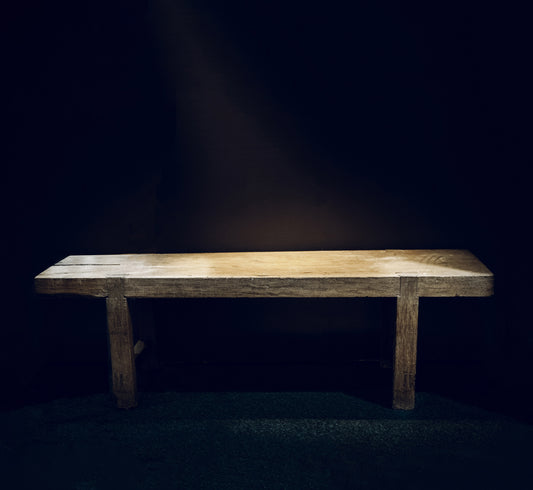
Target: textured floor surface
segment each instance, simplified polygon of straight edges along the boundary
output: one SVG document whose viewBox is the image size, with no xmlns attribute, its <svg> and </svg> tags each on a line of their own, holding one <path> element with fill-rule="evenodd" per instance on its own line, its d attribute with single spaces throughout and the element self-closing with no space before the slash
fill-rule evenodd
<svg viewBox="0 0 533 490">
<path fill-rule="evenodd" d="M 75 490 L 126 489 L 381 489 L 533 488 L 533 426 L 424 392 L 417 394 L 417 408 L 410 412 L 395 411 L 344 393 L 145 393 L 137 409 L 122 412 L 114 407 L 108 394 L 59 400 L 0 413 L 0 464 L 2 489 L 71 489 Z"/>
</svg>

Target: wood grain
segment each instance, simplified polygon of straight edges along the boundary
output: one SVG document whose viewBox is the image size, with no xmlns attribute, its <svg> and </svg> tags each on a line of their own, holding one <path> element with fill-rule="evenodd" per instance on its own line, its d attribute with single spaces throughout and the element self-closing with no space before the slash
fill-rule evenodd
<svg viewBox="0 0 533 490">
<path fill-rule="evenodd" d="M 328 297 L 397 297 L 396 325 L 393 367 L 393 408 L 413 409 L 415 400 L 416 352 L 419 296 L 489 296 L 493 294 L 493 274 L 472 254 L 465 250 L 367 250 L 358 251 L 252 252 L 172 254 L 75 255 L 67 257 L 35 277 L 36 292 L 48 294 L 79 294 L 106 298 L 112 372 L 112 389 L 119 407 L 129 408 L 137 405 L 135 358 L 146 344 L 140 340 L 135 350 L 128 298 L 147 298 Z M 151 328 L 145 330 L 154 357 L 155 337 Z"/>
<path fill-rule="evenodd" d="M 109 342 L 112 376 L 112 391 L 116 399 L 117 406 L 120 408 L 131 408 L 137 406 L 137 394 L 135 360 L 132 325 L 130 313 L 127 298 L 123 295 L 123 291 L 121 287 L 113 288 L 106 299 Z"/>
<path fill-rule="evenodd" d="M 398 296 L 402 274 L 420 277 L 419 292 L 420 296 L 487 296 L 493 293 L 493 275 L 474 255 L 464 250 L 368 250 L 364 251 L 257 252 L 177 254 L 91 255 L 68 257 L 35 277 L 36 290 L 41 293 L 52 294 L 64 293 L 106 297 L 109 293 L 106 280 L 113 277 L 124 277 L 125 295 L 129 297 L 310 297 L 391 297 Z"/>
<path fill-rule="evenodd" d="M 417 342 L 419 299 L 418 292 L 418 278 L 406 276 L 401 278 L 400 293 L 397 299 L 397 308 L 395 342 L 393 366 L 393 408 L 406 410 L 413 409 L 415 404 L 415 387 Z"/>
</svg>

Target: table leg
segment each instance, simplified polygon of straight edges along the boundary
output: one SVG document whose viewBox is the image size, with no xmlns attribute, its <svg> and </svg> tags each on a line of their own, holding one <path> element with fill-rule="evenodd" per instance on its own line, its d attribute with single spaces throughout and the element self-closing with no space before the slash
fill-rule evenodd
<svg viewBox="0 0 533 490">
<path fill-rule="evenodd" d="M 418 320 L 419 300 L 417 288 L 418 277 L 406 277 L 400 277 L 400 294 L 397 299 L 396 325 L 393 370 L 393 408 L 408 410 L 413 409 L 415 405 L 415 386 Z"/>
<path fill-rule="evenodd" d="M 120 408 L 131 408 L 137 406 L 137 394 L 135 360 L 131 317 L 126 296 L 125 298 L 121 293 L 112 292 L 106 299 L 107 307 L 107 316 L 112 377 L 112 391 L 116 399 L 117 406 Z"/>
</svg>

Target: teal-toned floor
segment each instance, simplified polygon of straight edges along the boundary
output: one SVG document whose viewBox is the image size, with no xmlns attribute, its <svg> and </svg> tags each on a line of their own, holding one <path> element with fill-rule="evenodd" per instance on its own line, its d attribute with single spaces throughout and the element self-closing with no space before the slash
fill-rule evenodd
<svg viewBox="0 0 533 490">
<path fill-rule="evenodd" d="M 167 393 L 144 393 L 138 408 L 127 411 L 116 410 L 109 395 L 101 394 L 57 400 L 0 412 L 0 464 L 2 489 L 71 489 L 75 490 L 126 489 L 456 489 L 510 489 L 533 488 L 533 427 L 512 418 L 423 392 L 417 394 L 417 408 L 411 412 L 394 411 L 382 405 L 344 393 L 297 392 L 261 393 Z"/>
</svg>

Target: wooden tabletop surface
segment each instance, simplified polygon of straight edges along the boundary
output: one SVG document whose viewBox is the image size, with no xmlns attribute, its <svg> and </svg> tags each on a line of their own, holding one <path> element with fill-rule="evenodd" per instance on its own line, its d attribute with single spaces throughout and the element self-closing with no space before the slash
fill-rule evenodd
<svg viewBox="0 0 533 490">
<path fill-rule="evenodd" d="M 110 255 L 74 255 L 67 257 L 37 276 L 38 279 L 64 278 L 68 277 L 83 278 L 103 278 L 113 276 L 153 278 L 160 277 L 190 278 L 225 277 L 378 277 L 404 275 L 429 276 L 492 276 L 491 272 L 470 252 L 463 250 L 365 250 L 357 251 L 256 252 L 206 253 L 178 254 L 132 254 Z"/>
<path fill-rule="evenodd" d="M 314 296 L 306 288 L 306 283 L 316 282 L 313 289 L 321 284 L 339 285 L 342 294 L 343 283 L 372 288 L 372 280 L 378 289 L 373 295 L 381 296 L 394 295 L 400 276 L 417 276 L 425 284 L 469 285 L 468 288 L 480 286 L 478 295 L 490 295 L 492 286 L 492 272 L 471 253 L 465 250 L 370 250 L 348 251 L 241 252 L 219 253 L 161 254 L 70 255 L 35 277 L 37 292 L 50 293 L 70 292 L 95 295 L 93 289 L 99 287 L 98 296 L 107 295 L 102 289 L 108 288 L 110 279 L 123 278 L 132 295 L 142 286 L 147 297 L 154 295 L 148 289 L 163 288 L 162 297 L 179 295 L 168 288 L 183 288 L 185 284 L 191 285 L 195 282 L 203 288 L 228 286 L 228 296 L 240 296 L 237 289 L 253 284 L 255 290 L 254 296 L 267 296 L 276 295 L 273 291 L 261 293 L 258 288 L 265 287 L 270 289 L 290 284 L 295 288 L 304 287 L 296 296 Z M 457 293 L 447 291 L 445 295 L 462 295 L 460 288 Z M 354 290 L 345 290 L 346 295 L 352 295 Z M 198 292 L 194 296 L 213 295 Z M 226 295 L 219 290 L 215 296 Z M 63 291 L 65 285 L 69 285 L 69 291 Z M 330 291 L 327 296 L 334 295 L 334 291 Z"/>
</svg>

